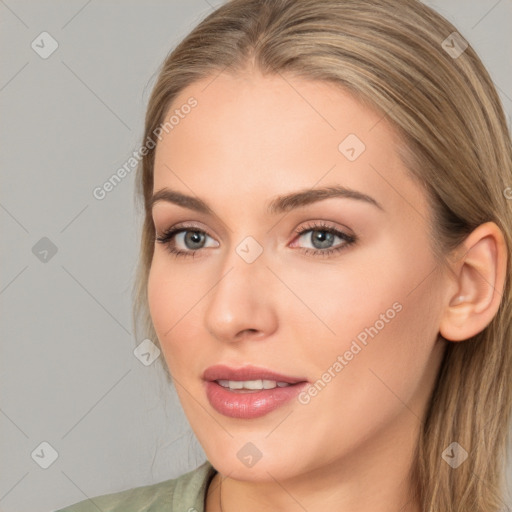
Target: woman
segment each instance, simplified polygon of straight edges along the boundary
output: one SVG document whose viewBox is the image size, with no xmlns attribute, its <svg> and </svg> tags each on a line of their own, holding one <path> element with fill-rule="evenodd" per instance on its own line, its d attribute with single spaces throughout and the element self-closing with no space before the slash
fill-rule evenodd
<svg viewBox="0 0 512 512">
<path fill-rule="evenodd" d="M 203 20 L 165 60 L 149 101 L 137 190 L 145 211 L 134 319 L 142 319 L 143 335 L 158 343 L 188 420 L 208 458 L 202 466 L 176 479 L 87 500 L 63 510 L 248 512 L 265 510 L 294 511 L 496 511 L 504 509 L 504 455 L 510 422 L 512 348 L 511 344 L 512 150 L 503 110 L 491 79 L 477 55 L 449 22 L 416 0 L 232 0 Z"/>
</svg>

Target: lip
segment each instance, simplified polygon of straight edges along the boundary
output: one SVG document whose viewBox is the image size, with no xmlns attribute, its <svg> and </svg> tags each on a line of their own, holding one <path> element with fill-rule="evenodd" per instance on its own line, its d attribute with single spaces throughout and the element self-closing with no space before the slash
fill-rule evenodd
<svg viewBox="0 0 512 512">
<path fill-rule="evenodd" d="M 284 405 L 298 395 L 309 383 L 303 378 L 288 376 L 264 368 L 249 366 L 237 369 L 222 365 L 217 365 L 208 368 L 203 374 L 206 395 L 211 407 L 224 416 L 240 419 L 254 419 L 265 415 Z M 259 380 L 263 379 L 289 383 L 290 386 L 250 391 L 244 390 L 230 390 L 218 384 L 215 380 Z"/>
<path fill-rule="evenodd" d="M 224 365 L 215 365 L 206 369 L 203 374 L 203 379 L 207 381 L 226 380 L 235 380 L 240 381 L 265 379 L 292 384 L 308 381 L 306 378 L 289 376 L 261 367 L 249 365 L 237 369 Z"/>
</svg>

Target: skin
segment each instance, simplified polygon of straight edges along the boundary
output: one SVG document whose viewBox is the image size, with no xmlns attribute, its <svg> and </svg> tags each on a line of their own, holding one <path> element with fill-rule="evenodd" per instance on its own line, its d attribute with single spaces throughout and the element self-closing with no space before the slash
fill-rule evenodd
<svg viewBox="0 0 512 512">
<path fill-rule="evenodd" d="M 419 430 L 447 342 L 438 338 L 439 333 L 456 343 L 483 330 L 497 311 L 506 268 L 505 240 L 495 224 L 487 222 L 472 233 L 452 260 L 450 272 L 443 270 L 433 255 L 427 234 L 431 222 L 425 194 L 408 176 L 393 147 L 398 137 L 382 115 L 361 105 L 346 92 L 329 84 L 259 74 L 253 70 L 234 76 L 223 74 L 190 85 L 174 100 L 170 112 L 194 96 L 199 105 L 158 142 L 155 159 L 154 192 L 167 187 L 205 200 L 215 215 L 199 213 L 165 201 L 154 204 L 153 217 L 157 236 L 179 223 L 191 221 L 209 235 L 194 257 L 176 258 L 157 242 L 148 281 L 148 298 L 152 319 L 180 400 L 189 421 L 210 462 L 219 470 L 208 489 L 206 512 L 219 512 L 219 482 L 222 475 L 222 511 L 281 511 L 420 512 L 419 502 L 409 496 L 415 486 L 409 475 Z M 201 375 L 208 366 L 221 363 L 240 368 L 248 363 L 316 382 L 349 349 L 353 340 L 397 302 L 403 307 L 306 406 L 294 400 L 264 416 L 250 420 L 225 417 L 214 410 L 206 398 Z M 268 215 L 265 205 L 273 196 L 330 185 L 344 185 L 375 198 L 384 210 L 356 199 L 329 198 L 280 215 Z M 303 254 L 303 248 L 315 248 L 312 231 L 297 236 L 296 229 L 320 220 L 343 232 L 356 235 L 358 241 L 327 257 Z M 264 252 L 252 263 L 245 262 L 234 250 L 247 235 L 257 240 Z M 337 148 L 348 134 L 355 134 L 367 147 L 355 161 L 349 161 Z M 263 457 L 252 467 L 245 467 L 236 454 L 248 441 L 256 445 Z M 179 234 L 174 240 L 178 249 L 192 251 Z M 344 240 L 335 238 L 330 247 L 343 246 Z"/>
</svg>

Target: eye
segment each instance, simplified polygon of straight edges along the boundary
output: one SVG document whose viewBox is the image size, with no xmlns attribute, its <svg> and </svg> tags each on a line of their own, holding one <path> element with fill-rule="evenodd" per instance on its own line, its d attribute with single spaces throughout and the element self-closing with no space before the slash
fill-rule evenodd
<svg viewBox="0 0 512 512">
<path fill-rule="evenodd" d="M 184 256 L 184 257 L 191 256 L 193 257 L 197 251 L 205 247 L 205 241 L 207 238 L 211 238 L 205 231 L 200 229 L 195 226 L 177 226 L 166 231 L 160 236 L 155 238 L 157 242 L 163 244 L 170 253 L 177 257 Z M 219 243 L 215 242 L 209 247 L 218 247 Z"/>
<path fill-rule="evenodd" d="M 295 231 L 299 235 L 298 239 L 306 243 L 310 243 L 313 247 L 301 247 L 300 249 L 305 255 L 328 256 L 341 251 L 356 242 L 357 238 L 353 235 L 347 234 L 323 222 L 313 222 Z M 219 245 L 207 232 L 193 225 L 189 226 L 180 225 L 172 228 L 166 231 L 160 236 L 156 237 L 156 242 L 163 244 L 169 252 L 176 257 L 194 257 L 196 253 L 202 249 L 209 247 L 218 247 Z M 209 238 L 214 242 L 208 246 L 205 245 L 205 241 Z M 337 239 L 341 242 L 337 245 L 333 246 Z"/>
<path fill-rule="evenodd" d="M 298 239 L 311 244 L 312 247 L 306 247 L 301 250 L 308 255 L 316 255 L 327 256 L 345 249 L 346 247 L 355 243 L 357 239 L 354 235 L 350 235 L 322 222 L 318 223 L 314 222 L 302 227 L 296 231 L 299 235 Z M 338 238 L 342 243 L 332 247 Z"/>
</svg>

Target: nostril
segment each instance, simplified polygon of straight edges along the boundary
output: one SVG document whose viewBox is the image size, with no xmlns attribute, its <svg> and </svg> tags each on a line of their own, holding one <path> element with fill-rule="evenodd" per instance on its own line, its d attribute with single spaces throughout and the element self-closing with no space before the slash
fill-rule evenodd
<svg viewBox="0 0 512 512">
<path fill-rule="evenodd" d="M 249 334 L 254 335 L 252 334 L 260 332 L 256 329 L 252 328 L 248 329 L 246 329 L 240 332 L 237 336 L 237 338 L 241 338 Z"/>
</svg>

